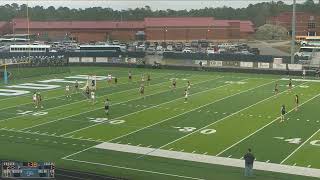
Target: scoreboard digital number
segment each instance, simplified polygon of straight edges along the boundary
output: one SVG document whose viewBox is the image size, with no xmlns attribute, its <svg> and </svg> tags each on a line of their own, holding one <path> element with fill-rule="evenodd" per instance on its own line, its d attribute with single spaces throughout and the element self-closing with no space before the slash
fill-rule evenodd
<svg viewBox="0 0 320 180">
<path fill-rule="evenodd" d="M 25 178 L 54 178 L 55 170 L 55 164 L 51 162 L 27 162 L 7 161 L 3 161 L 1 164 L 2 172 L 1 177 L 4 178 L 18 178 L 16 177 Z"/>
</svg>

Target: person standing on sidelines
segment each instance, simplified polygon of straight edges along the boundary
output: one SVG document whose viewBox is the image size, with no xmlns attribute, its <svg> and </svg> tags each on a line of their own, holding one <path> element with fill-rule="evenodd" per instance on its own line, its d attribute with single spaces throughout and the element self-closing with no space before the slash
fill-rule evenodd
<svg viewBox="0 0 320 180">
<path fill-rule="evenodd" d="M 302 75 L 302 79 L 305 79 L 306 74 L 306 70 L 304 69 L 303 68 Z"/>
<path fill-rule="evenodd" d="M 281 116 L 280 123 L 284 121 L 285 117 L 286 111 L 285 105 L 282 105 L 281 110 Z"/>
<path fill-rule="evenodd" d="M 288 86 L 290 93 L 292 89 L 292 79 L 290 77 Z"/>
<path fill-rule="evenodd" d="M 278 94 L 279 91 L 278 87 L 278 83 L 275 84 L 274 93 L 277 94 Z"/>
<path fill-rule="evenodd" d="M 299 101 L 299 97 L 296 93 L 295 98 L 295 111 L 298 111 Z"/>
<path fill-rule="evenodd" d="M 105 106 L 104 109 L 105 107 L 105 112 L 107 116 L 109 116 L 109 112 L 110 106 L 109 108 L 110 104 L 108 97 L 105 102 Z"/>
<path fill-rule="evenodd" d="M 252 152 L 251 153 L 251 149 L 249 148 L 247 153 L 244 155 L 245 165 L 245 176 L 247 177 L 251 177 L 253 174 L 253 165 L 255 158 Z"/>
</svg>

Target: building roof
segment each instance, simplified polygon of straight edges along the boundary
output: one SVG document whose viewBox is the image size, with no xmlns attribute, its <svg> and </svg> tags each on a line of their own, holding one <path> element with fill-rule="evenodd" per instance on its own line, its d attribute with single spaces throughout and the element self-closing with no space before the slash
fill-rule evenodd
<svg viewBox="0 0 320 180">
<path fill-rule="evenodd" d="M 214 18 L 212 17 L 163 17 L 159 18 L 145 18 L 144 20 L 146 28 L 147 27 L 208 27 L 213 26 L 213 24 Z"/>
<path fill-rule="evenodd" d="M 109 29 L 141 29 L 153 27 L 160 27 L 162 28 L 169 27 L 167 28 L 174 27 L 229 27 L 231 23 L 239 23 L 241 33 L 242 32 L 254 32 L 253 24 L 251 21 L 231 20 L 216 20 L 212 17 L 165 17 L 161 18 L 145 18 L 144 21 L 82 21 L 30 21 L 29 26 L 30 29 L 49 29 L 62 30 L 81 29 L 85 30 L 94 29 L 98 30 Z M 15 19 L 11 21 L 13 21 L 16 29 L 28 29 L 27 19 Z"/>
<path fill-rule="evenodd" d="M 34 29 L 130 29 L 128 28 L 140 29 L 144 28 L 144 22 L 142 21 L 91 21 L 30 21 L 29 26 L 29 28 Z M 20 21 L 14 21 L 15 23 L 15 28 L 18 29 L 23 29 L 28 28 L 27 20 L 23 21 L 19 20 Z"/>
</svg>

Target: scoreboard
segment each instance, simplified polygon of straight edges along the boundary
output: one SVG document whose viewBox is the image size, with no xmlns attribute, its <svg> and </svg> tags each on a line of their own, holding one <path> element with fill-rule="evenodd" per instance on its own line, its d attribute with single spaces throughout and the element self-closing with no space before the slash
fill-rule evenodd
<svg viewBox="0 0 320 180">
<path fill-rule="evenodd" d="M 23 178 L 54 178 L 55 171 L 55 167 L 54 163 L 50 162 L 28 162 L 8 161 L 5 161 L 1 162 L 1 177 L 4 178 L 14 178 L 18 177 Z"/>
</svg>

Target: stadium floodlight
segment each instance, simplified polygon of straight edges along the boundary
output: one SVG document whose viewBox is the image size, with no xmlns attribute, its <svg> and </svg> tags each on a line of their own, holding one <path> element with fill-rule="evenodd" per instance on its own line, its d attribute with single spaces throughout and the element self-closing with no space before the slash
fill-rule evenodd
<svg viewBox="0 0 320 180">
<path fill-rule="evenodd" d="M 296 29 L 296 21 L 295 23 L 296 19 L 296 0 L 293 0 L 293 4 L 292 17 L 292 30 L 291 37 L 292 35 L 291 44 L 291 64 L 294 64 L 294 60 L 295 46 L 295 37 L 296 31 L 295 33 Z"/>
</svg>

